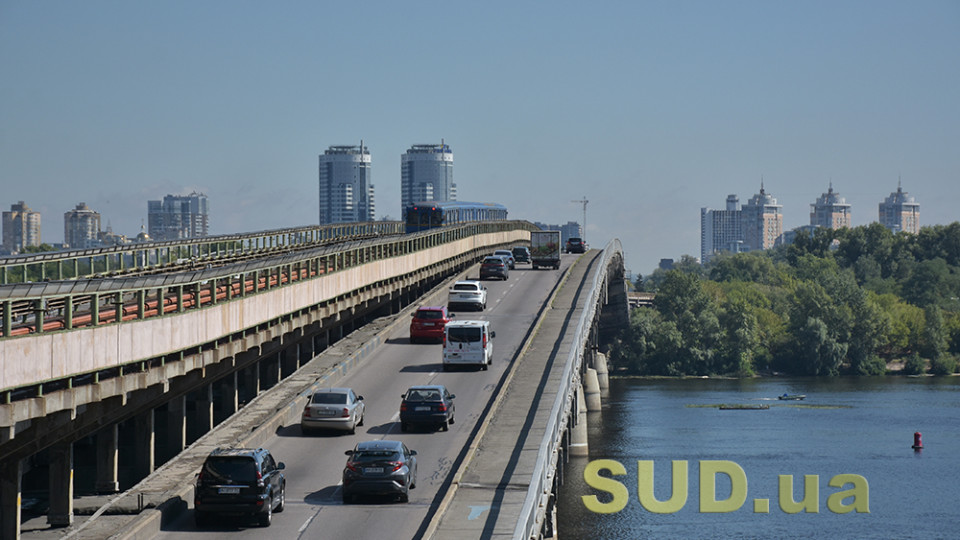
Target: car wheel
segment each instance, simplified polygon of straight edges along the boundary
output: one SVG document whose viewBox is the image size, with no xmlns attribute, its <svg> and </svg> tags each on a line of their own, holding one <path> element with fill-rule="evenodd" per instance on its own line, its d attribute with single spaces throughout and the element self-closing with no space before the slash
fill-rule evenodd
<svg viewBox="0 0 960 540">
<path fill-rule="evenodd" d="M 481 370 L 485 370 L 484 371 L 488 370 L 488 364 L 485 362 L 481 364 Z"/>
<path fill-rule="evenodd" d="M 447 431 L 449 430 L 448 421 L 444 421 L 440 426 L 440 431 Z"/>
<path fill-rule="evenodd" d="M 452 416 L 451 417 L 449 420 L 449 424 L 454 424 L 455 422 L 455 418 L 456 417 Z"/>
<path fill-rule="evenodd" d="M 285 483 L 281 488 L 280 495 L 280 499 L 278 504 L 274 512 L 283 512 L 285 505 Z"/>
<path fill-rule="evenodd" d="M 303 436 L 308 436 L 312 434 L 313 430 L 301 424 L 301 432 Z"/>
<path fill-rule="evenodd" d="M 345 492 L 343 493 L 342 494 L 342 502 L 345 504 L 349 504 L 353 501 L 353 496 L 349 495 Z"/>
<path fill-rule="evenodd" d="M 202 528 L 207 524 L 208 520 L 208 516 L 206 512 L 198 511 L 195 510 L 194 516 L 195 520 L 195 524 L 197 528 Z"/>
<path fill-rule="evenodd" d="M 351 425 L 349 430 L 347 431 L 351 434 L 355 434 L 356 433 L 356 429 L 357 423 L 355 419 L 354 418 L 354 422 Z"/>
<path fill-rule="evenodd" d="M 259 524 L 263 527 L 269 527 L 272 521 L 273 507 L 272 495 L 270 500 L 266 506 L 266 511 L 262 513 L 258 516 L 259 520 Z"/>
<path fill-rule="evenodd" d="M 402 432 L 407 432 L 408 430 L 408 424 L 405 422 L 401 422 L 400 428 Z"/>
<path fill-rule="evenodd" d="M 364 415 L 365 414 L 361 413 L 360 419 L 358 423 L 357 422 L 357 426 L 363 426 L 364 422 Z"/>
<path fill-rule="evenodd" d="M 418 339 L 411 336 L 409 340 L 410 343 L 412 344 L 416 344 Z"/>
<path fill-rule="evenodd" d="M 409 497 L 408 493 L 401 493 L 399 496 L 399 501 L 403 503 L 407 503 L 409 501 Z"/>
</svg>

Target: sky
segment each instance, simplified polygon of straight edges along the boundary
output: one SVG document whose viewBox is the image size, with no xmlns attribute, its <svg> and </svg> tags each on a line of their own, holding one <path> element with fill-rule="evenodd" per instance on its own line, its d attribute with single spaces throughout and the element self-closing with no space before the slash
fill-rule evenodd
<svg viewBox="0 0 960 540">
<path fill-rule="evenodd" d="M 623 1 L 350 2 L 209 0 L 149 2 L 4 0 L 0 5 L 0 208 L 22 201 L 42 215 L 44 243 L 63 242 L 63 214 L 85 201 L 115 232 L 135 236 L 146 221 L 147 201 L 198 190 L 209 197 L 211 234 L 227 234 L 317 224 L 319 203 L 317 156 L 331 145 L 365 144 L 371 152 L 377 216 L 400 217 L 400 157 L 411 145 L 447 143 L 453 148 L 458 200 L 504 203 L 512 218 L 551 223 L 584 222 L 582 199 L 587 198 L 585 239 L 595 248 L 619 237 L 631 273 L 649 274 L 662 259 L 700 254 L 700 208 L 723 209 L 728 193 L 745 202 L 763 186 L 783 207 L 785 231 L 809 223 L 810 205 L 831 185 L 851 205 L 854 226 L 876 222 L 879 203 L 900 185 L 919 202 L 921 225 L 950 224 L 960 217 L 960 1 Z"/>
</svg>

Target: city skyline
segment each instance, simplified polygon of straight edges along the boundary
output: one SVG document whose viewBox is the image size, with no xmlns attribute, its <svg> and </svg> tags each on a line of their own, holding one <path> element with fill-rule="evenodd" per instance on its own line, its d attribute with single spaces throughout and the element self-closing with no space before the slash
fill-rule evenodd
<svg viewBox="0 0 960 540">
<path fill-rule="evenodd" d="M 810 204 L 832 182 L 854 208 L 852 227 L 877 221 L 877 206 L 899 182 L 923 205 L 922 226 L 957 222 L 960 196 L 960 110 L 955 103 L 960 55 L 960 5 L 950 1 L 854 3 L 771 4 L 759 1 L 609 4 L 612 10 L 590 5 L 538 6 L 502 3 L 439 9 L 374 1 L 361 6 L 292 4 L 281 10 L 270 4 L 192 3 L 174 1 L 160 5 L 56 2 L 57 9 L 29 2 L 7 2 L 0 22 L 0 189 L 4 207 L 21 199 L 46 217 L 44 241 L 59 240 L 59 216 L 83 200 L 117 231 L 133 236 L 145 219 L 144 202 L 164 193 L 205 192 L 214 204 L 210 235 L 310 225 L 318 221 L 316 156 L 331 145 L 362 139 L 377 156 L 373 174 L 379 217 L 399 218 L 401 156 L 412 144 L 443 139 L 457 150 L 457 199 L 504 203 L 512 217 L 552 223 L 583 219 L 578 199 L 589 198 L 584 235 L 592 247 L 620 237 L 630 271 L 647 274 L 663 259 L 699 253 L 698 213 L 705 202 L 723 201 L 728 193 L 755 193 L 761 180 L 783 207 L 784 231 L 808 223 Z"/>
</svg>

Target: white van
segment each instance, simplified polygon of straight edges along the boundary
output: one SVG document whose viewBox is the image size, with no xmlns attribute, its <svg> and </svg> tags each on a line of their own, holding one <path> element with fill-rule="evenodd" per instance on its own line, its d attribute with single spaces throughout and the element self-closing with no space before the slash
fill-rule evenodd
<svg viewBox="0 0 960 540">
<path fill-rule="evenodd" d="M 492 362 L 493 350 L 492 341 L 496 334 L 491 330 L 489 321 L 475 320 L 463 321 L 449 322 L 445 327 L 444 333 L 442 362 L 444 371 L 453 365 L 476 365 L 485 371 Z"/>
</svg>

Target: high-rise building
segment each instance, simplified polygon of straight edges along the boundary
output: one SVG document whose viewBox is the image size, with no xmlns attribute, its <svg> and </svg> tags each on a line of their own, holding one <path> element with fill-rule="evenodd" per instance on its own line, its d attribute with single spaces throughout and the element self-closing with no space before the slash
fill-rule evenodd
<svg viewBox="0 0 960 540">
<path fill-rule="evenodd" d="M 9 253 L 18 253 L 28 246 L 39 246 L 41 242 L 41 213 L 32 211 L 22 200 L 12 205 L 10 211 L 4 211 L 2 215 L 3 243 L 4 250 Z"/>
<path fill-rule="evenodd" d="M 100 245 L 100 233 L 101 217 L 99 213 L 92 210 L 83 202 L 77 204 L 75 209 L 69 211 L 64 214 L 64 243 L 72 249 L 86 249 Z"/>
<path fill-rule="evenodd" d="M 449 146 L 442 142 L 439 144 L 430 144 L 414 145 L 401 156 L 401 212 L 405 213 L 406 207 L 417 202 L 430 201 L 455 201 L 457 193 L 453 177 L 453 154 Z"/>
<path fill-rule="evenodd" d="M 731 194 L 726 198 L 726 210 L 713 210 L 705 207 L 701 209 L 701 263 L 706 264 L 717 252 L 724 251 L 738 252 L 742 251 L 743 240 L 742 215 L 738 195 Z"/>
<path fill-rule="evenodd" d="M 811 207 L 810 220 L 810 225 L 817 227 L 823 227 L 833 229 L 848 228 L 852 226 L 851 219 L 851 205 L 846 203 L 845 199 L 833 190 L 831 182 L 827 192 L 822 194 Z"/>
<path fill-rule="evenodd" d="M 919 217 L 920 212 L 919 205 L 914 198 L 903 191 L 899 181 L 897 191 L 890 194 L 884 201 L 879 204 L 879 222 L 892 231 L 897 232 L 901 231 L 913 234 L 918 233 L 920 228 Z"/>
<path fill-rule="evenodd" d="M 368 221 L 375 221 L 374 186 L 371 182 L 371 154 L 361 141 L 360 146 L 330 146 L 319 158 L 319 224 Z"/>
<path fill-rule="evenodd" d="M 783 224 L 782 205 L 777 204 L 777 200 L 765 192 L 762 181 L 759 194 L 754 195 L 741 209 L 744 245 L 750 250 L 766 250 L 774 247 L 782 232 Z"/>
<path fill-rule="evenodd" d="M 194 192 L 185 196 L 166 195 L 163 200 L 148 201 L 148 233 L 151 238 L 158 241 L 200 237 L 207 236 L 209 227 L 208 200 L 205 194 Z"/>
</svg>

